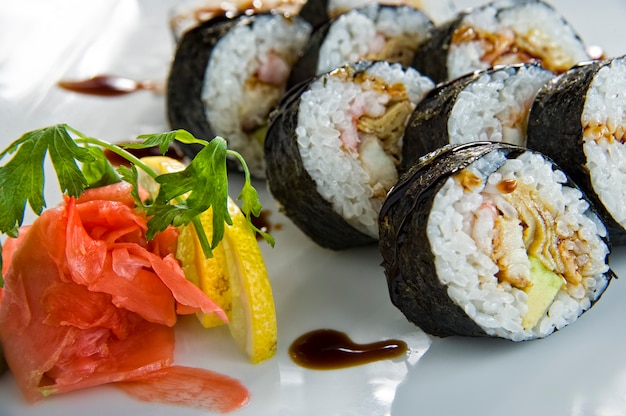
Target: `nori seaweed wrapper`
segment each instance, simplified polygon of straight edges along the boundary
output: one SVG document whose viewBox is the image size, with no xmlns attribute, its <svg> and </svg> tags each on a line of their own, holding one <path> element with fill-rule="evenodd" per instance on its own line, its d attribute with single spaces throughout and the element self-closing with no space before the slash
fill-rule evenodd
<svg viewBox="0 0 626 416">
<path fill-rule="evenodd" d="M 206 117 L 205 108 L 201 98 L 206 68 L 213 50 L 221 38 L 225 36 L 234 26 L 242 24 L 247 25 L 253 23 L 255 16 L 240 15 L 232 19 L 223 16 L 206 21 L 186 32 L 178 44 L 168 77 L 166 96 L 167 115 L 171 129 L 183 129 L 202 139 L 209 140 L 215 136 L 210 123 Z M 188 156 L 193 157 L 203 146 L 192 144 L 180 146 Z"/>
<path fill-rule="evenodd" d="M 297 85 L 312 79 L 317 75 L 317 70 L 319 58 L 319 50 L 331 26 L 330 20 L 314 30 L 311 35 L 301 55 L 293 66 L 287 81 L 287 89 L 288 91 Z"/>
<path fill-rule="evenodd" d="M 265 142 L 266 177 L 268 188 L 284 214 L 307 235 L 320 246 L 335 250 L 340 250 L 360 246 L 375 244 L 375 239 L 357 230 L 333 209 L 332 205 L 319 194 L 314 180 L 304 168 L 298 145 L 295 131 L 298 121 L 300 97 L 314 80 L 310 79 L 289 90 L 282 100 L 277 109 L 272 113 L 270 125 Z M 355 71 L 366 70 L 372 63 L 361 62 L 355 66 Z"/>
<path fill-rule="evenodd" d="M 592 61 L 581 63 L 548 83 L 538 92 L 529 115 L 527 134 L 527 147 L 538 151 L 553 159 L 582 190 L 593 203 L 606 226 L 610 234 L 612 243 L 616 245 L 626 245 L 626 231 L 613 217 L 607 210 L 594 190 L 591 181 L 590 173 L 586 165 L 587 160 L 583 148 L 583 133 L 584 129 L 581 118 L 589 88 L 597 72 L 611 61 Z"/>
<path fill-rule="evenodd" d="M 434 256 L 427 233 L 427 227 L 435 196 L 449 177 L 461 171 L 475 161 L 494 151 L 502 151 L 509 160 L 531 150 L 515 145 L 496 142 L 474 142 L 460 145 L 448 145 L 426 155 L 402 176 L 395 187 L 389 193 L 380 213 L 379 220 L 379 246 L 383 259 L 382 265 L 385 271 L 391 301 L 409 320 L 426 332 L 441 337 L 456 335 L 477 337 L 490 336 L 472 320 L 447 294 L 447 287 L 439 280 L 434 261 Z M 565 185 L 578 188 L 569 177 Z M 609 238 L 602 238 L 610 250 Z M 609 270 L 607 274 L 611 279 L 615 275 Z M 592 203 L 589 209 L 594 212 Z M 554 164 L 552 160 L 544 156 L 549 161 Z"/>
<path fill-rule="evenodd" d="M 478 73 L 470 73 L 463 77 L 444 83 L 440 83 L 425 96 L 416 106 L 408 120 L 405 129 L 403 139 L 402 160 L 399 170 L 404 173 L 421 158 L 427 154 L 449 144 L 449 137 L 447 125 L 458 95 L 473 81 L 479 77 Z"/>
<path fill-rule="evenodd" d="M 308 0 L 302 7 L 299 12 L 299 16 L 300 16 L 312 26 L 314 30 L 326 23 L 330 18 L 328 12 L 328 0 Z"/>
<path fill-rule="evenodd" d="M 417 69 L 420 73 L 431 78 L 436 83 L 444 82 L 448 80 L 447 52 L 449 48 L 454 34 L 469 11 L 464 11 L 459 13 L 453 19 L 436 26 L 429 31 L 429 35 L 417 48 L 414 56 L 412 66 Z"/>
</svg>

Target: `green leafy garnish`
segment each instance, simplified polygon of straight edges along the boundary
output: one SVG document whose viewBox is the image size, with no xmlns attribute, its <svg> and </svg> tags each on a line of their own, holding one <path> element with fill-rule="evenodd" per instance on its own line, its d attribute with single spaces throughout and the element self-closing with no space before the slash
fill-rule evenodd
<svg viewBox="0 0 626 416">
<path fill-rule="evenodd" d="M 89 150 L 78 146 L 69 134 L 63 124 L 33 131 L 25 134 L 0 153 L 0 159 L 11 153 L 16 153 L 9 162 L 0 168 L 0 231 L 13 237 L 17 237 L 17 231 L 23 220 L 26 202 L 28 202 L 33 212 L 39 215 L 46 206 L 43 194 L 44 184 L 44 176 L 43 165 L 46 154 L 49 152 L 62 192 L 76 196 L 83 192 L 89 183 L 77 165 L 76 161 L 88 163 L 94 160 Z"/>
<path fill-rule="evenodd" d="M 252 224 L 252 217 L 260 214 L 261 206 L 256 189 L 252 186 L 247 165 L 240 154 L 227 148 L 227 143 L 223 138 L 217 137 L 210 141 L 202 140 L 183 130 L 140 136 L 137 143 L 118 145 L 87 136 L 63 123 L 30 132 L 25 134 L 0 153 L 0 160 L 11 154 L 15 155 L 0 168 L 0 232 L 15 238 L 23 221 L 27 202 L 35 214 L 40 215 L 46 206 L 44 198 L 44 162 L 48 152 L 62 192 L 67 195 L 77 197 L 90 187 L 98 187 L 124 180 L 134 185 L 133 196 L 139 208 L 144 210 L 149 217 L 147 238 L 151 239 L 170 225 L 179 226 L 194 223 L 205 256 L 209 257 L 224 235 L 225 224 L 232 224 L 227 205 L 228 196 L 227 157 L 234 158 L 240 162 L 245 173 L 245 182 L 238 199 L 242 201 L 241 210 L 249 221 L 251 228 L 273 246 L 273 238 Z M 203 146 L 184 171 L 159 175 L 126 149 L 141 149 L 158 146 L 160 153 L 165 154 L 174 141 Z M 160 184 L 159 193 L 153 201 L 141 201 L 137 184 L 138 173 L 137 169 L 141 169 Z M 213 239 L 209 242 L 197 216 L 211 207 L 213 211 Z M 130 167 L 121 166 L 114 170 L 104 153 L 105 148 L 130 162 Z"/>
</svg>

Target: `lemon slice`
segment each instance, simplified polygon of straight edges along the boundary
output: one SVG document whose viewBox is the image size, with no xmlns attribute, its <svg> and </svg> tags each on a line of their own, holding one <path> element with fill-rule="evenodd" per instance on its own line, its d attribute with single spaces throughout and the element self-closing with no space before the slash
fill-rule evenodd
<svg viewBox="0 0 626 416">
<path fill-rule="evenodd" d="M 226 256 L 223 242 L 213 249 L 213 257 L 207 259 L 204 255 L 201 244 L 193 225 L 180 227 L 176 256 L 179 260 L 186 277 L 195 284 L 224 310 L 231 323 L 232 321 L 232 295 L 230 287 L 230 280 L 226 268 Z M 208 328 L 225 324 L 217 315 L 199 312 L 197 316 L 203 326 Z M 200 220 L 210 242 L 212 237 L 212 213 L 210 209 L 200 215 Z"/>
<path fill-rule="evenodd" d="M 277 343 L 277 325 L 271 285 L 259 246 L 255 234 L 249 225 L 246 218 L 237 205 L 229 198 L 228 209 L 234 224 L 225 228 L 224 238 L 220 244 L 224 246 L 224 251 L 226 259 L 226 268 L 229 279 L 232 298 L 232 306 L 229 326 L 231 334 L 241 348 L 245 351 L 252 362 L 257 363 L 271 357 L 276 353 Z"/>
<path fill-rule="evenodd" d="M 277 346 L 277 325 L 272 290 L 264 260 L 255 235 L 239 207 L 232 199 L 228 197 L 228 208 L 233 224 L 225 226 L 224 237 L 214 250 L 212 258 L 205 258 L 197 235 L 192 225 L 181 227 L 178 242 L 177 255 L 187 278 L 199 287 L 214 301 L 223 308 L 229 318 L 229 329 L 232 337 L 253 363 L 258 363 L 275 355 Z M 180 161 L 166 157 L 156 156 L 141 159 L 158 173 L 178 172 L 186 167 Z M 199 216 L 209 242 L 212 237 L 212 212 L 210 208 Z M 222 324 L 221 320 L 213 315 L 197 314 L 202 326 L 210 327 Z M 150 178 L 140 176 L 139 183 L 154 196 L 158 191 L 158 184 Z"/>
</svg>

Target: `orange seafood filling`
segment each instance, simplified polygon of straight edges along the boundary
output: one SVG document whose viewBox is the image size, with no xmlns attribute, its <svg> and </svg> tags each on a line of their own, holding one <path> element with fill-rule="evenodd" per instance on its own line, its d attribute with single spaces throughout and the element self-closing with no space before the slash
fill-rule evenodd
<svg viewBox="0 0 626 416">
<path fill-rule="evenodd" d="M 539 201 L 534 187 L 518 180 L 504 179 L 495 186 L 500 196 L 517 211 L 517 217 L 508 216 L 498 208 L 492 196 L 483 192 L 484 202 L 475 214 L 473 228 L 493 230 L 489 241 L 476 241 L 478 249 L 488 255 L 500 269 L 497 276 L 500 282 L 506 282 L 520 289 L 529 288 L 530 266 L 528 260 L 530 256 L 537 258 L 545 267 L 562 277 L 564 283 L 578 285 L 582 282 L 588 260 L 589 246 L 575 231 L 570 235 L 560 235 L 555 225 L 555 219 L 550 206 Z M 472 172 L 466 169 L 455 175 L 455 180 L 468 193 L 482 185 L 482 180 Z M 472 233 L 476 240 L 479 233 Z M 484 240 L 484 234 L 479 235 Z"/>
<path fill-rule="evenodd" d="M 546 34 L 535 28 L 531 28 L 528 32 L 523 34 L 517 33 L 510 29 L 503 29 L 496 32 L 491 32 L 468 25 L 462 25 L 453 32 L 451 44 L 455 45 L 473 42 L 479 42 L 484 52 L 480 60 L 492 66 L 500 64 L 525 63 L 539 62 L 545 68 L 557 74 L 563 73 L 576 63 L 561 50 L 559 44 L 550 38 Z"/>
<path fill-rule="evenodd" d="M 388 84 L 383 80 L 363 72 L 356 73 L 346 68 L 341 68 L 334 71 L 332 75 L 364 85 L 363 90 L 377 91 L 387 95 L 388 99 L 381 114 L 374 115 L 367 112 L 368 103 L 358 100 L 351 102 L 348 111 L 352 119 L 351 128 L 342 131 L 340 136 L 343 148 L 348 152 L 357 154 L 365 170 L 368 171 L 375 198 L 384 198 L 387 193 L 397 180 L 397 167 L 401 161 L 402 145 L 402 138 L 407 121 L 415 106 L 409 99 L 406 88 L 402 83 Z"/>
</svg>

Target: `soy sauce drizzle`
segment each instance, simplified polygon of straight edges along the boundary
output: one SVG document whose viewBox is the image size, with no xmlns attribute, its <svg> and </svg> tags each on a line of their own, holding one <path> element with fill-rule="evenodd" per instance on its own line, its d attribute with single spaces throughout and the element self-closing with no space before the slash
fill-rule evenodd
<svg viewBox="0 0 626 416">
<path fill-rule="evenodd" d="M 125 77 L 110 75 L 98 75 L 87 79 L 74 81 L 66 80 L 59 81 L 58 84 L 61 88 L 71 91 L 84 94 L 110 97 L 124 95 L 143 90 L 149 90 L 160 93 L 162 88 L 154 81 L 138 81 Z"/>
<path fill-rule="evenodd" d="M 181 149 L 173 143 L 169 147 L 165 155 L 161 154 L 158 147 L 153 147 L 138 149 L 125 148 L 125 150 L 138 158 L 141 158 L 151 156 L 166 156 L 179 161 L 184 161 L 184 155 Z M 105 148 L 104 154 L 108 161 L 114 166 L 130 166 L 130 162 L 124 158 Z M 124 141 L 117 144 L 124 148 Z"/>
<path fill-rule="evenodd" d="M 293 361 L 299 365 L 306 368 L 322 370 L 345 368 L 398 357 L 406 353 L 408 349 L 407 344 L 400 340 L 387 340 L 364 344 L 355 343 L 345 333 L 330 329 L 320 329 L 306 333 L 295 340 L 289 348 L 289 354 Z"/>
</svg>

